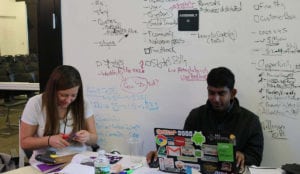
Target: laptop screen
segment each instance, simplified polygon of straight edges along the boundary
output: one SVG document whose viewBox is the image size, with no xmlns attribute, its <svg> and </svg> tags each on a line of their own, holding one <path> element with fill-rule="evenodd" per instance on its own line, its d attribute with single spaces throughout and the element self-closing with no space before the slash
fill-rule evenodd
<svg viewBox="0 0 300 174">
<path fill-rule="evenodd" d="M 158 155 L 159 165 L 159 169 L 166 172 L 177 173 L 186 173 L 185 171 L 192 168 L 198 170 L 203 174 L 207 174 L 218 173 L 218 174 L 237 173 L 235 162 L 235 137 L 233 134 L 229 134 L 212 132 L 190 131 L 177 129 L 161 128 L 154 128 L 155 140 L 156 144 L 156 148 Z"/>
</svg>

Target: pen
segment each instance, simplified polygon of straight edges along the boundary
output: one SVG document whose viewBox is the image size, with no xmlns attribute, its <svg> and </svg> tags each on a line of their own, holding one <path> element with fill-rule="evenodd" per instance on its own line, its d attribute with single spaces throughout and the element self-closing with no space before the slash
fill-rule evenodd
<svg viewBox="0 0 300 174">
<path fill-rule="evenodd" d="M 129 168 L 125 169 L 118 174 L 129 174 L 133 173 L 133 170 L 131 169 L 127 169 Z"/>
</svg>

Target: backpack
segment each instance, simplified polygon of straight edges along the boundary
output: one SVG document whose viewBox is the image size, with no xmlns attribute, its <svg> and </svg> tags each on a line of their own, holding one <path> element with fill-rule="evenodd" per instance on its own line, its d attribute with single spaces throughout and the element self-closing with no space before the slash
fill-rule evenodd
<svg viewBox="0 0 300 174">
<path fill-rule="evenodd" d="M 11 170 L 16 169 L 16 167 L 15 163 L 12 159 L 11 155 L 6 154 L 4 153 L 0 153 L 0 173 L 2 172 L 6 172 Z"/>
</svg>

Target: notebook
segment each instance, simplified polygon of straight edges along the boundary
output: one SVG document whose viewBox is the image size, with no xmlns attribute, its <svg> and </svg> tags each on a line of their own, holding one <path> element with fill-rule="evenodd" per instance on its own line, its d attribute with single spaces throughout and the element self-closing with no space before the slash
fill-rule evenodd
<svg viewBox="0 0 300 174">
<path fill-rule="evenodd" d="M 219 133 L 196 131 L 189 131 L 177 129 L 161 128 L 154 128 L 155 140 L 156 144 L 156 148 L 158 155 L 159 164 L 159 168 L 161 171 L 173 173 L 185 173 L 192 168 L 195 169 L 203 174 L 225 174 L 238 173 L 235 163 L 235 136 L 232 134 Z"/>
</svg>

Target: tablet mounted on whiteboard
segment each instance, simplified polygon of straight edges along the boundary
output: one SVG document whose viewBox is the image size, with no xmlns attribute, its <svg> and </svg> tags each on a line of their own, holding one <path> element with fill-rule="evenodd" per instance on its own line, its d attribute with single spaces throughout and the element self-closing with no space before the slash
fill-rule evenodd
<svg viewBox="0 0 300 174">
<path fill-rule="evenodd" d="M 179 10 L 178 13 L 178 30 L 181 31 L 198 31 L 199 29 L 199 10 Z"/>
</svg>

